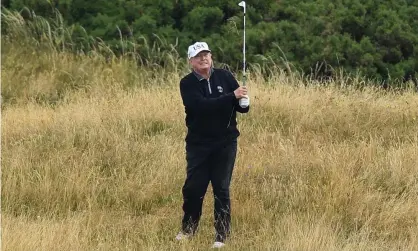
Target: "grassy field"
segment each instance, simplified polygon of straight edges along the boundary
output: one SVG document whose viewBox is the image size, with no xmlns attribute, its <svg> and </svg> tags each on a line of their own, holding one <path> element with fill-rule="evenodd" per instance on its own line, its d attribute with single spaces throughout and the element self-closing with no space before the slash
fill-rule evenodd
<svg viewBox="0 0 418 251">
<path fill-rule="evenodd" d="M 78 56 L 53 51 L 45 52 L 10 43 L 3 45 L 2 56 L 1 172 L 2 250 L 207 250 L 214 241 L 212 191 L 207 192 L 201 226 L 197 237 L 187 242 L 177 243 L 174 238 L 180 227 L 182 198 L 181 189 L 185 176 L 184 111 L 178 89 L 179 80 L 188 70 L 183 68 L 155 69 L 136 68 L 129 60 L 104 60 L 100 55 Z M 286 75 L 277 70 L 266 80 L 258 71 L 250 72 L 249 85 L 252 105 L 250 113 L 238 117 L 241 134 L 238 155 L 232 183 L 232 208 L 233 234 L 225 250 L 343 250 L 347 251 L 372 250 L 418 250 L 418 95 L 412 91 L 384 92 L 371 87 L 358 88 L 342 87 L 349 83 L 362 86 L 361 80 L 342 77 L 326 85 Z"/>
</svg>

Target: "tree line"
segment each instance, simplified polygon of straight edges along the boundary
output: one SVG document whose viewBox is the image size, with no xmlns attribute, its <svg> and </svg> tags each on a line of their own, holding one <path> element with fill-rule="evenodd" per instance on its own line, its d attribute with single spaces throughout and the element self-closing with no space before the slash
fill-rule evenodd
<svg viewBox="0 0 418 251">
<path fill-rule="evenodd" d="M 394 79 L 408 80 L 418 78 L 418 1 L 410 0 L 247 0 L 246 30 L 247 40 L 247 60 L 250 65 L 268 66 L 277 65 L 294 69 L 318 77 L 331 77 L 341 69 L 348 73 L 384 81 Z M 120 0 L 116 1 L 100 0 L 3 0 L 2 8 L 19 11 L 29 20 L 31 13 L 51 19 L 56 18 L 56 10 L 61 14 L 63 25 L 70 28 L 73 49 L 87 51 L 92 49 L 92 39 L 100 39 L 110 46 L 116 54 L 135 46 L 135 52 L 140 55 L 146 53 L 145 46 L 159 45 L 161 50 L 178 52 L 179 56 L 185 58 L 188 45 L 196 41 L 206 41 L 213 50 L 216 61 L 224 63 L 235 69 L 241 68 L 242 60 L 243 12 L 237 1 L 225 0 Z M 8 34 L 7 25 L 2 30 L 2 34 Z"/>
</svg>

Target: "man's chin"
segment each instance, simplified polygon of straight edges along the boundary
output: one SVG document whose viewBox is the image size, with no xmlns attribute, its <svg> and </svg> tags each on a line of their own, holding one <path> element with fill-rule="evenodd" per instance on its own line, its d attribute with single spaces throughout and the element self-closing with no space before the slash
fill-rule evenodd
<svg viewBox="0 0 418 251">
<path fill-rule="evenodd" d="M 203 64 L 205 65 L 201 65 L 200 68 L 202 70 L 206 70 L 210 69 L 210 65 L 208 64 Z"/>
</svg>

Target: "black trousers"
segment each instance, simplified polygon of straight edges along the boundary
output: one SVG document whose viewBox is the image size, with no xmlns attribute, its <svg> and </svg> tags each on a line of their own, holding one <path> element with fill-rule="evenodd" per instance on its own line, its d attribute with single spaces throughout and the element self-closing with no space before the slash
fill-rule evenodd
<svg viewBox="0 0 418 251">
<path fill-rule="evenodd" d="M 214 215 L 215 221 L 214 225 L 216 230 L 215 241 L 219 241 L 223 242 L 230 234 L 231 211 L 230 198 L 230 184 L 237 151 L 237 140 L 234 140 L 212 145 L 193 144 L 186 144 L 187 176 L 182 190 L 184 203 L 183 206 L 184 216 L 182 222 L 182 231 L 189 234 L 194 234 L 197 229 L 202 212 L 202 206 L 204 198 L 209 182 L 211 182 L 214 195 Z"/>
</svg>

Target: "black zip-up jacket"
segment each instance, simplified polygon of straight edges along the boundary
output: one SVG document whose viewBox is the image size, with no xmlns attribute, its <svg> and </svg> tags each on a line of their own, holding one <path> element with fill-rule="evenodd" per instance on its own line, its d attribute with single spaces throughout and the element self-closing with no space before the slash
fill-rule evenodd
<svg viewBox="0 0 418 251">
<path fill-rule="evenodd" d="M 237 128 L 236 112 L 245 113 L 249 112 L 249 107 L 243 108 L 239 106 L 239 100 L 235 97 L 234 92 L 240 85 L 229 71 L 223 69 L 213 68 L 209 81 L 192 72 L 180 80 L 180 89 L 181 95 L 185 109 L 186 117 L 186 125 L 188 129 L 186 138 L 186 142 L 194 143 L 217 142 L 225 140 L 232 140 L 237 138 L 241 134 Z"/>
</svg>

